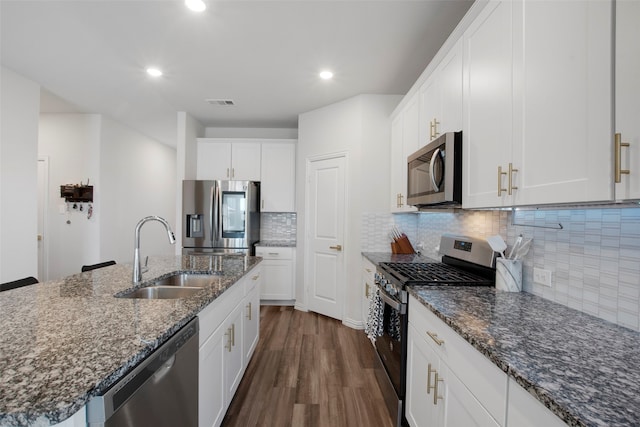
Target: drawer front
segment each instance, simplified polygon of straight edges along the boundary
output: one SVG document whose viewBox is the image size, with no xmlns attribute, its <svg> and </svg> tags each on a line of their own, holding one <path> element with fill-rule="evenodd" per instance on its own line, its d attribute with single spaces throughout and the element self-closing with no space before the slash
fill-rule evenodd
<svg viewBox="0 0 640 427">
<path fill-rule="evenodd" d="M 265 259 L 282 259 L 291 260 L 293 257 L 293 248 L 289 247 L 264 247 L 256 246 L 256 255 Z"/>
<path fill-rule="evenodd" d="M 416 299 L 412 295 L 409 302 L 409 321 L 434 349 L 436 353 L 448 366 L 477 399 L 500 424 L 504 426 L 505 418 L 508 375 L 500 369 Z"/>
<path fill-rule="evenodd" d="M 202 346 L 211 335 L 244 297 L 244 286 L 238 281 L 213 301 L 198 314 L 200 331 L 199 332 L 199 345 Z"/>
</svg>

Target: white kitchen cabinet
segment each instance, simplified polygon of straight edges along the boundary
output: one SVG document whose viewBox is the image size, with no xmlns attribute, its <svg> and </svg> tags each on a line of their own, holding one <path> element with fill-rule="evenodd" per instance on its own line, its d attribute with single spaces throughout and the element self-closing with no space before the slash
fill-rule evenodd
<svg viewBox="0 0 640 427">
<path fill-rule="evenodd" d="M 407 195 L 407 157 L 418 149 L 420 145 L 419 122 L 419 97 L 416 93 L 399 114 L 392 119 L 391 140 L 391 165 L 390 169 L 391 173 L 391 212 L 399 213 L 402 212 L 412 212 L 417 210 L 415 207 L 406 205 Z"/>
<path fill-rule="evenodd" d="M 266 212 L 295 212 L 295 154 L 296 146 L 295 141 L 279 142 L 266 142 L 262 144 L 261 163 L 261 211 Z"/>
<path fill-rule="evenodd" d="M 434 71 L 427 79 L 420 89 L 420 119 L 419 126 L 420 130 L 419 145 L 424 146 L 444 132 L 453 132 L 462 130 L 463 90 L 463 41 L 461 37 L 449 51 Z"/>
<path fill-rule="evenodd" d="M 243 341 L 244 365 L 247 366 L 256 348 L 259 338 L 260 316 L 260 298 L 261 276 L 261 266 L 251 271 L 249 278 L 245 283 L 246 293 L 244 301 L 244 306 L 243 337 Z"/>
<path fill-rule="evenodd" d="M 199 338 L 199 375 L 198 380 L 199 418 L 199 426 L 206 427 L 219 426 L 238 387 L 259 337 L 259 315 L 255 316 L 260 305 L 255 303 L 255 296 L 259 291 L 260 266 L 256 266 L 198 314 L 200 327 Z M 247 320 L 247 307 L 251 301 L 252 319 Z"/>
<path fill-rule="evenodd" d="M 505 201 L 506 191 L 499 198 L 497 188 L 497 174 L 499 165 L 508 165 L 511 160 L 511 146 L 513 138 L 512 124 L 513 84 L 512 73 L 513 56 L 512 1 L 491 1 L 480 13 L 463 34 L 463 172 L 463 207 L 468 208 L 490 206 L 500 206 L 510 201 Z"/>
<path fill-rule="evenodd" d="M 294 289 L 295 269 L 295 247 L 290 247 L 256 246 L 256 255 L 263 258 L 261 265 L 262 271 L 260 300 L 264 300 L 291 301 L 295 299 Z"/>
<path fill-rule="evenodd" d="M 407 367 L 407 418 L 412 426 L 417 427 L 426 425 L 449 426 L 495 426 L 504 425 L 507 395 L 507 375 L 463 339 L 412 296 L 409 300 L 409 321 Z"/>
<path fill-rule="evenodd" d="M 612 171 L 612 41 L 613 21 L 611 1 L 575 1 L 556 0 L 513 2 L 514 16 L 523 16 L 514 20 L 514 75 L 514 132 L 511 162 L 515 170 L 512 174 L 512 205 L 525 205 L 571 203 L 613 200 Z M 509 176 L 505 176 L 504 185 L 509 189 Z M 508 169 L 509 163 L 502 163 L 503 169 Z"/>
<path fill-rule="evenodd" d="M 617 147 L 614 153 L 615 159 L 619 164 L 618 169 L 629 173 L 615 173 L 615 198 L 620 200 L 625 199 L 640 199 L 640 78 L 640 42 L 640 24 L 640 2 L 633 0 L 617 0 L 615 4 L 616 17 L 615 22 L 616 27 L 615 32 L 615 131 L 619 136 L 621 146 Z"/>
<path fill-rule="evenodd" d="M 365 257 L 363 255 L 362 260 L 362 286 L 363 304 L 362 308 L 363 318 L 364 322 L 366 322 L 369 310 L 369 306 L 371 297 L 374 291 L 376 286 L 374 280 L 376 269 L 375 265 Z"/>
<path fill-rule="evenodd" d="M 236 139 L 232 141 L 218 138 L 197 138 L 197 179 L 206 180 L 240 180 L 261 181 L 261 143 L 254 140 L 244 140 Z"/>
<path fill-rule="evenodd" d="M 414 325 L 410 321 L 408 333 L 407 351 L 406 406 L 405 413 L 407 420 L 411 426 L 438 426 L 442 420 L 444 404 L 441 400 L 434 402 L 435 373 L 439 373 L 440 379 L 440 359 Z M 438 383 L 438 396 L 442 393 L 443 384 Z"/>
<path fill-rule="evenodd" d="M 520 1 L 490 2 L 464 33 L 464 161 L 465 167 L 463 207 L 470 208 L 587 202 L 611 200 L 613 196 L 612 176 L 611 107 L 611 45 L 612 19 L 610 2 L 567 1 Z"/>
<path fill-rule="evenodd" d="M 506 427 L 535 427 L 539 426 L 552 427 L 566 427 L 565 423 L 547 408 L 538 400 L 530 394 L 514 380 L 510 378 L 509 385 L 507 419 Z"/>
</svg>

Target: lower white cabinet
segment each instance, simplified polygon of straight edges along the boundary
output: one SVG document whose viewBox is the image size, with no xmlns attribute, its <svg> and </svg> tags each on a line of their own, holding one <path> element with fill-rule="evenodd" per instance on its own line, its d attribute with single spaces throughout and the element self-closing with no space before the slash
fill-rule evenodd
<svg viewBox="0 0 640 427">
<path fill-rule="evenodd" d="M 376 268 L 374 264 L 365 257 L 363 255 L 362 260 L 362 295 L 365 297 L 362 299 L 363 303 L 362 311 L 363 309 L 363 321 L 366 322 L 368 317 L 370 301 L 372 295 L 375 290 L 375 284 L 374 279 Z"/>
<path fill-rule="evenodd" d="M 200 327 L 199 346 L 199 418 L 199 427 L 219 426 L 236 391 L 259 338 L 259 304 L 254 304 L 259 291 L 261 266 L 256 266 L 235 284 L 199 313 Z M 250 321 L 247 310 L 249 305 L 252 311 Z"/>
<path fill-rule="evenodd" d="M 290 301 L 295 299 L 294 287 L 295 267 L 295 247 L 290 247 L 256 246 L 256 256 L 264 258 L 261 264 L 262 268 L 261 291 L 260 300 L 269 300 Z"/>
<path fill-rule="evenodd" d="M 437 427 L 443 426 L 452 427 L 456 426 L 557 427 L 565 425 L 563 421 L 472 346 L 411 295 L 409 302 L 409 327 L 408 331 L 406 419 L 412 427 L 432 426 Z"/>
<path fill-rule="evenodd" d="M 412 296 L 409 301 L 409 320 L 407 366 L 407 397 L 406 418 L 412 426 L 504 426 L 505 420 L 507 389 L 507 375 L 465 341 Z"/>
<path fill-rule="evenodd" d="M 543 404 L 510 378 L 509 385 L 507 419 L 507 426 L 512 427 L 535 427 L 539 426 L 554 427 L 567 426 L 564 422 L 547 408 Z"/>
</svg>

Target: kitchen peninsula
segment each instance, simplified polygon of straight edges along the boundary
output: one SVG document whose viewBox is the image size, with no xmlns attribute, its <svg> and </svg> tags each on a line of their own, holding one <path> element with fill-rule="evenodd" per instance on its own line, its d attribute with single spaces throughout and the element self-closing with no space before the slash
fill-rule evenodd
<svg viewBox="0 0 640 427">
<path fill-rule="evenodd" d="M 190 256 L 151 257 L 148 271 L 143 274 L 142 286 L 156 279 L 180 272 L 212 274 L 212 281 L 200 292 L 185 299 L 141 299 L 119 298 L 113 296 L 131 288 L 132 265 L 120 264 L 48 282 L 0 293 L 0 385 L 0 426 L 51 425 L 64 421 L 83 408 L 91 396 L 100 394 L 161 345 L 226 291 L 242 279 L 259 264 L 261 258 L 240 256 L 220 257 Z"/>
</svg>

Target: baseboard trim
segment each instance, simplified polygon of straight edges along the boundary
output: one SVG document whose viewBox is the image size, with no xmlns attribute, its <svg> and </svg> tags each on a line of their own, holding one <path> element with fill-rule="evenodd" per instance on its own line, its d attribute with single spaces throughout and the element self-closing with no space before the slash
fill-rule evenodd
<svg viewBox="0 0 640 427">
<path fill-rule="evenodd" d="M 362 321 L 357 321 L 352 319 L 346 318 L 348 319 L 344 319 L 342 323 L 346 326 L 351 327 L 349 328 L 361 330 L 364 329 L 364 322 Z"/>
</svg>

